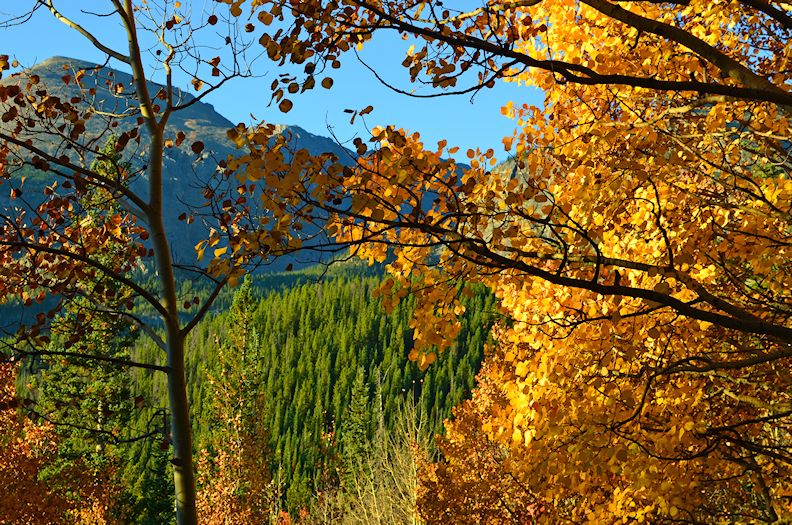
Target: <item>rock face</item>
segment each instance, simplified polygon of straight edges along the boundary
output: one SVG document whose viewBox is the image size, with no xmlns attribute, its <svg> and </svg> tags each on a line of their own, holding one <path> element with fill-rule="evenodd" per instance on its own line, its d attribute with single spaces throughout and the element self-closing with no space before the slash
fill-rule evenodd
<svg viewBox="0 0 792 525">
<path fill-rule="evenodd" d="M 197 221 L 191 228 L 176 219 L 188 205 L 203 203 L 203 185 L 216 170 L 218 162 L 236 151 L 225 133 L 235 125 L 216 111 L 211 104 L 196 101 L 186 108 L 174 113 L 169 120 L 164 136 L 174 138 L 179 131 L 185 132 L 186 138 L 180 147 L 167 148 L 165 152 L 164 197 L 166 204 L 166 227 L 174 234 L 171 239 L 175 258 L 186 263 L 194 261 L 194 246 L 198 241 L 206 238 L 207 228 Z M 24 86 L 32 76 L 38 77 L 39 84 L 52 96 L 65 100 L 85 99 L 80 105 L 86 104 L 95 109 L 94 115 L 85 124 L 86 130 L 81 141 L 95 140 L 97 150 L 113 134 L 118 135 L 136 127 L 137 105 L 133 95 L 131 74 L 77 59 L 57 56 L 46 60 L 20 73 L 0 80 L 1 85 L 19 84 Z M 343 159 L 353 160 L 354 154 L 329 138 L 312 134 L 296 126 L 277 125 L 279 133 L 288 133 L 295 148 L 305 148 L 313 154 L 331 152 Z M 131 140 L 124 152 L 125 158 L 142 172 L 132 185 L 138 192 L 145 193 L 147 175 L 145 169 L 147 152 Z M 49 184 L 52 179 L 50 175 L 27 171 L 26 194 L 31 200 L 45 184 Z M 58 141 L 43 134 L 35 134 L 34 139 L 37 146 L 46 151 L 61 154 Z M 192 94 L 176 89 L 176 104 L 186 104 L 196 99 Z M 200 159 L 189 148 L 194 141 L 203 141 L 204 149 Z M 0 208 L 9 209 L 8 188 L 0 190 Z M 85 71 L 80 87 L 66 77 L 78 71 Z M 147 86 L 152 98 L 162 89 L 162 85 L 151 82 Z M 279 268 L 285 265 L 284 261 L 270 268 Z M 110 127 L 112 120 L 118 123 Z M 116 115 L 109 118 L 103 114 Z M 12 122 L 0 126 L 11 126 Z"/>
</svg>

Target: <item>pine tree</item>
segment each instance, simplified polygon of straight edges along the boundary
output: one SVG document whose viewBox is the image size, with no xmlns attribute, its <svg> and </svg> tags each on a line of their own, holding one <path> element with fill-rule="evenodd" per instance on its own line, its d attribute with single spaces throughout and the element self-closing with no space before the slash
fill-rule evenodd
<svg viewBox="0 0 792 525">
<path fill-rule="evenodd" d="M 340 439 L 342 466 L 341 480 L 344 486 L 351 487 L 355 477 L 359 476 L 366 463 L 365 459 L 368 453 L 369 432 L 371 415 L 369 407 L 369 396 L 368 385 L 365 380 L 363 367 L 358 366 L 352 385 L 349 404 L 344 418 L 341 424 Z"/>
<path fill-rule="evenodd" d="M 135 401 L 140 407 L 143 398 L 134 399 L 129 371 L 119 367 L 118 363 L 130 359 L 130 349 L 137 337 L 135 327 L 125 318 L 107 308 L 98 308 L 86 298 L 78 297 L 71 300 L 52 323 L 49 347 L 39 362 L 39 372 L 31 381 L 36 400 L 35 412 L 45 420 L 53 424 L 59 439 L 57 453 L 42 471 L 41 476 L 46 480 L 64 479 L 65 473 L 76 471 L 87 472 L 94 476 L 97 484 L 116 484 L 119 477 L 112 472 L 119 472 L 124 462 L 125 449 L 122 444 L 143 438 L 149 431 L 135 429 Z M 115 138 L 110 138 L 90 168 L 110 178 L 117 178 L 119 172 L 128 169 L 115 148 Z M 99 221 L 118 212 L 103 191 L 98 190 L 84 198 L 80 205 L 89 212 L 87 220 Z M 122 242 L 110 242 L 94 257 L 101 261 L 108 261 L 127 248 Z M 98 279 L 80 284 L 86 289 L 99 290 L 114 286 L 113 281 Z M 76 341 L 71 336 L 87 326 L 91 327 L 82 338 Z"/>
<path fill-rule="evenodd" d="M 122 497 L 122 507 L 128 511 L 127 519 L 137 525 L 162 525 L 176 523 L 173 514 L 173 482 L 171 477 L 166 475 L 169 455 L 154 439 L 135 442 L 128 450 L 126 460 L 126 465 L 123 472 L 123 482 L 125 489 L 125 493 Z"/>
<path fill-rule="evenodd" d="M 249 276 L 235 293 L 228 316 L 227 343 L 218 348 L 218 376 L 210 379 L 211 387 L 208 391 L 213 398 L 210 411 L 212 434 L 210 442 L 212 453 L 204 451 L 200 461 L 198 478 L 200 489 L 197 505 L 203 520 L 207 523 L 223 523 L 229 515 L 245 523 L 264 522 L 272 512 L 274 499 L 280 495 L 274 494 L 269 471 L 269 435 L 267 409 L 261 386 L 263 376 L 256 367 L 258 356 L 258 336 L 251 320 L 255 304 Z"/>
</svg>

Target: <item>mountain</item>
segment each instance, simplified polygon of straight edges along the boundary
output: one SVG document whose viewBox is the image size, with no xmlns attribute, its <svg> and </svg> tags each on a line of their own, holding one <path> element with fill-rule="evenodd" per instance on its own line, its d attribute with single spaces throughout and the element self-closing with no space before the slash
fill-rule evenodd
<svg viewBox="0 0 792 525">
<path fill-rule="evenodd" d="M 164 136 L 174 138 L 179 131 L 185 132 L 186 138 L 181 146 L 165 149 L 164 196 L 166 204 L 166 228 L 173 233 L 171 240 L 175 258 L 184 262 L 192 262 L 195 243 L 207 237 L 207 228 L 197 222 L 191 228 L 176 218 L 185 210 L 184 203 L 198 204 L 204 201 L 202 181 L 208 180 L 217 168 L 217 161 L 237 151 L 225 133 L 236 126 L 215 110 L 212 105 L 201 101 L 196 101 L 189 106 L 171 115 Z M 90 106 L 95 109 L 93 117 L 85 121 L 86 130 L 82 137 L 95 141 L 98 149 L 111 134 L 119 135 L 135 127 L 137 116 L 131 74 L 74 58 L 55 56 L 14 75 L 0 80 L 0 85 L 25 85 L 33 76 L 50 97 L 57 97 L 62 101 L 90 98 Z M 343 159 L 353 160 L 355 155 L 332 139 L 312 134 L 297 126 L 276 125 L 277 132 L 288 134 L 295 148 L 305 148 L 313 154 L 331 152 Z M 53 180 L 51 175 L 26 170 L 25 195 L 31 198 Z M 146 152 L 131 142 L 124 153 L 136 167 L 145 168 Z M 61 153 L 58 142 L 43 134 L 38 134 L 33 138 L 44 151 Z M 204 142 L 202 162 L 196 162 L 196 156 L 189 148 L 194 141 Z M 196 99 L 191 93 L 176 89 L 177 103 L 188 103 Z M 9 209 L 9 190 L 1 190 L 0 195 L 0 208 Z M 145 171 L 132 187 L 145 194 Z M 152 97 L 165 87 L 151 81 L 147 86 Z M 78 71 L 85 71 L 80 86 L 67 77 Z M 102 115 L 112 113 L 122 117 L 110 119 Z M 281 269 L 287 262 L 282 260 L 276 267 Z M 14 120 L 1 126 L 9 127 L 14 124 Z M 89 104 L 83 100 L 78 105 Z"/>
</svg>

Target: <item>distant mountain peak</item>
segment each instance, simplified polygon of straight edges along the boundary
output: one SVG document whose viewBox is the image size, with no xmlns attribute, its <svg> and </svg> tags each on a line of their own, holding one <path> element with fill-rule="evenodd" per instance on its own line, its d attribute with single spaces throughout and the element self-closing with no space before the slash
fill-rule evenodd
<svg viewBox="0 0 792 525">
<path fill-rule="evenodd" d="M 180 148 L 170 148 L 165 152 L 164 199 L 175 204 L 166 211 L 165 222 L 169 231 L 175 232 L 172 241 L 175 254 L 189 258 L 194 252 L 193 246 L 208 235 L 198 222 L 190 229 L 177 219 L 181 209 L 179 203 L 201 204 L 205 200 L 199 182 L 209 179 L 218 167 L 214 160 L 237 154 L 236 146 L 227 138 L 227 131 L 235 126 L 210 104 L 203 101 L 197 101 L 192 105 L 172 114 L 165 131 L 166 137 L 174 137 L 179 130 L 188 136 Z M 96 87 L 96 92 L 91 101 L 97 108 L 119 113 L 128 109 L 132 117 L 136 116 L 134 110 L 137 103 L 131 90 L 132 74 L 73 57 L 53 56 L 32 66 L 20 74 L 0 79 L 0 84 L 24 84 L 28 74 L 38 75 L 48 94 L 66 100 L 82 96 L 84 91 L 63 77 L 75 70 L 88 70 L 82 81 L 85 87 Z M 311 154 L 334 153 L 343 161 L 350 161 L 355 155 L 331 138 L 316 135 L 296 126 L 275 124 L 277 133 L 286 133 L 295 148 L 306 148 Z M 103 117 L 98 116 L 87 121 L 86 137 L 108 136 L 109 127 Z M 197 162 L 189 146 L 195 141 L 202 141 L 208 156 L 204 162 Z M 134 117 L 118 119 L 118 126 L 113 128 L 116 134 L 127 131 L 136 126 Z M 124 91 L 131 96 L 120 97 L 110 91 L 112 83 L 125 84 Z M 42 134 L 40 147 L 45 150 L 58 151 L 57 141 L 47 142 Z M 158 83 L 149 81 L 149 89 L 153 94 L 164 87 Z M 196 96 L 180 89 L 180 96 L 188 101 Z M 141 183 L 145 175 L 137 183 L 136 190 L 145 195 L 146 189 Z M 133 160 L 142 166 L 146 161 L 138 152 Z M 0 194 L 0 208 L 9 203 L 7 198 Z M 37 178 L 42 185 L 49 181 L 46 176 Z M 105 83 L 112 74 L 112 82 Z M 146 134 L 144 127 L 141 137 Z M 127 150 L 126 155 L 134 155 Z"/>
<path fill-rule="evenodd" d="M 48 58 L 33 65 L 27 71 L 34 71 L 43 69 L 60 68 L 64 65 L 77 69 L 89 69 L 102 67 L 99 64 L 76 58 L 58 55 Z"/>
<path fill-rule="evenodd" d="M 19 84 L 31 75 L 35 75 L 40 77 L 48 87 L 55 87 L 61 84 L 61 80 L 64 75 L 77 70 L 85 70 L 89 75 L 93 71 L 102 69 L 116 73 L 122 76 L 128 76 L 131 80 L 131 75 L 113 69 L 113 68 L 84 60 L 75 58 L 57 55 L 52 57 L 47 58 L 25 68 L 14 72 L 10 74 L 0 76 L 0 84 L 4 85 L 15 84 Z M 51 81 L 52 86 L 48 85 Z"/>
</svg>

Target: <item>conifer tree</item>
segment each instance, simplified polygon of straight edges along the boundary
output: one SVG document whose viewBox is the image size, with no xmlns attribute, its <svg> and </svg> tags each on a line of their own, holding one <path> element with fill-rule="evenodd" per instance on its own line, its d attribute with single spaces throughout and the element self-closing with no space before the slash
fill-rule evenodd
<svg viewBox="0 0 792 525">
<path fill-rule="evenodd" d="M 341 477 L 343 486 L 351 486 L 353 478 L 361 474 L 366 463 L 365 459 L 368 453 L 369 429 L 371 416 L 369 406 L 369 396 L 368 385 L 365 380 L 363 367 L 358 366 L 355 375 L 351 390 L 350 399 L 344 418 L 341 424 L 341 431 L 340 442 L 343 471 Z"/>
<path fill-rule="evenodd" d="M 228 314 L 227 339 L 218 350 L 218 375 L 210 378 L 212 436 L 210 442 L 213 454 L 204 451 L 199 461 L 198 481 L 201 487 L 197 504 L 200 516 L 207 523 L 225 523 L 232 516 L 241 523 L 258 523 L 266 521 L 275 505 L 275 499 L 280 496 L 274 493 L 269 472 L 269 437 L 265 403 L 261 386 L 262 376 L 256 366 L 258 354 L 258 337 L 252 322 L 254 303 L 251 281 L 248 276 L 235 294 Z"/>
<path fill-rule="evenodd" d="M 140 408 L 145 403 L 142 397 L 133 399 L 132 386 L 127 370 L 117 366 L 130 358 L 130 349 L 136 338 L 135 327 L 125 318 L 106 306 L 99 307 L 86 298 L 78 297 L 70 302 L 52 324 L 49 346 L 39 360 L 39 372 L 31 381 L 36 402 L 32 409 L 35 414 L 53 425 L 58 438 L 57 452 L 41 472 L 42 479 L 54 482 L 68 480 L 68 473 L 77 470 L 87 472 L 96 478 L 96 483 L 117 483 L 106 478 L 123 467 L 124 444 L 156 434 L 150 428 L 139 432 L 132 425 L 136 403 Z M 91 169 L 107 178 L 118 179 L 120 172 L 128 168 L 115 148 L 116 138 L 112 136 L 92 164 Z M 82 206 L 91 212 L 86 219 L 99 222 L 118 211 L 106 192 L 97 190 L 83 199 Z M 108 261 L 128 248 L 121 242 L 111 242 L 93 256 L 99 261 Z M 95 279 L 84 283 L 85 288 L 99 290 L 115 286 L 111 280 Z M 71 336 L 87 325 L 91 326 L 84 337 L 75 341 Z"/>
</svg>

